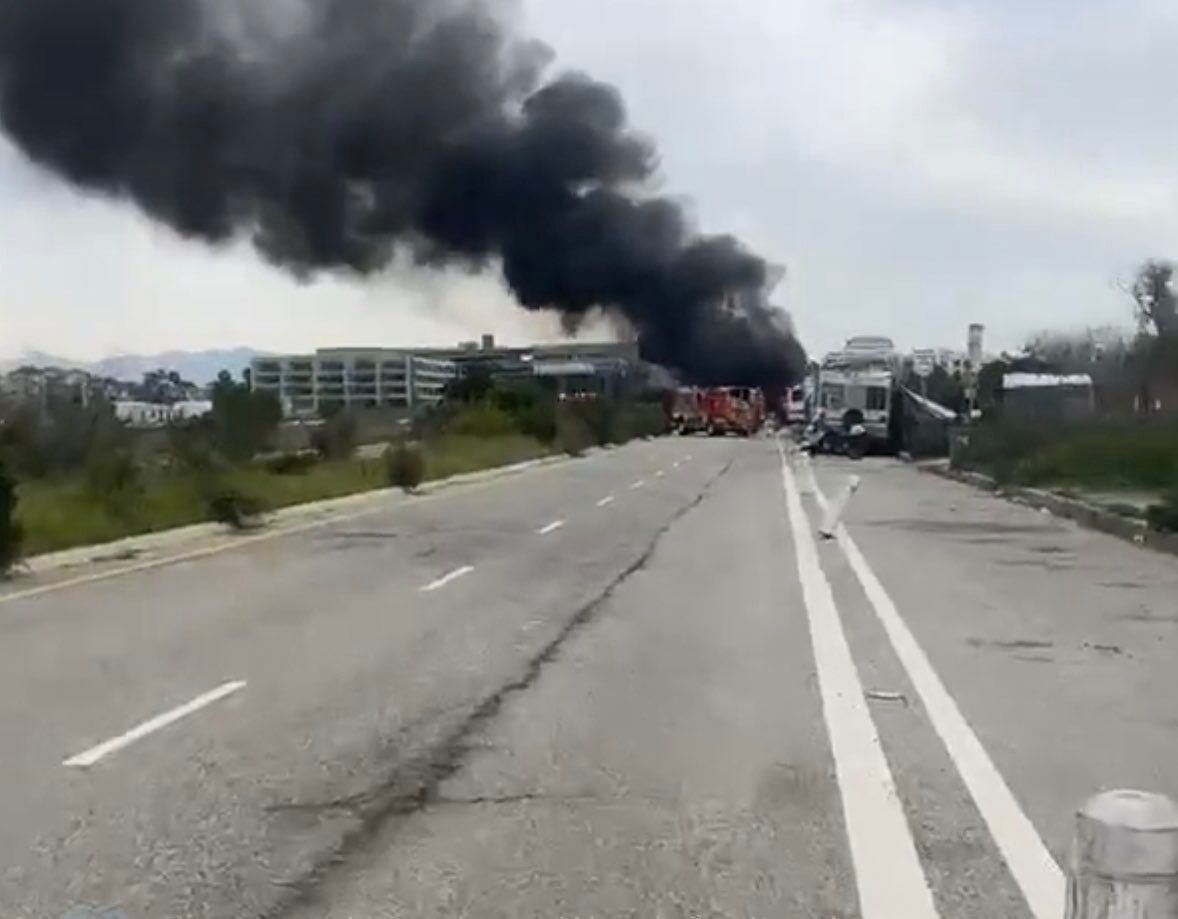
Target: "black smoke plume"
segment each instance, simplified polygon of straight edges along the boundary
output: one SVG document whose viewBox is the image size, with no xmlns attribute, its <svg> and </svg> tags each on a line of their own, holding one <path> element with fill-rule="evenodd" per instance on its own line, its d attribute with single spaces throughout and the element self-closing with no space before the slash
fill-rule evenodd
<svg viewBox="0 0 1178 919">
<path fill-rule="evenodd" d="M 520 304 L 530 309 L 557 310 L 571 327 L 598 305 L 622 314 L 638 332 L 644 356 L 701 383 L 786 384 L 799 376 L 805 359 L 785 316 L 766 302 L 767 265 L 734 239 L 695 234 L 677 203 L 642 193 L 658 165 L 653 145 L 630 127 L 617 91 L 578 73 L 544 81 L 551 55 L 542 45 L 516 38 L 490 6 L 477 0 L 0 0 L 0 118 L 4 129 L 29 158 L 83 188 L 129 199 L 185 236 L 215 243 L 250 233 L 264 257 L 303 276 L 321 270 L 378 271 L 403 249 L 428 264 L 480 266 L 497 261 Z"/>
</svg>

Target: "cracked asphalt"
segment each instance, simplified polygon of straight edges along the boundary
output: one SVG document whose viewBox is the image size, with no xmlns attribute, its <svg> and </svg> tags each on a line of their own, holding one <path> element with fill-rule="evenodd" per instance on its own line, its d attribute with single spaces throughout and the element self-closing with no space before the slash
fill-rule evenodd
<svg viewBox="0 0 1178 919">
<path fill-rule="evenodd" d="M 120 909 L 129 919 L 371 917 L 883 917 L 932 915 L 878 899 L 863 858 L 911 848 L 918 881 L 939 917 L 1046 919 L 1036 887 L 1057 882 L 1076 804 L 1099 788 L 1126 784 L 1178 795 L 1174 774 L 1178 569 L 1171 560 L 886 460 L 796 467 L 802 519 L 786 511 L 790 476 L 775 441 L 659 440 L 364 511 L 364 516 L 98 581 L 58 579 L 44 594 L 0 596 L 0 917 L 54 919 L 80 907 Z M 936 716 L 937 702 L 889 637 L 844 543 L 810 543 L 822 492 L 832 496 L 852 470 L 865 480 L 847 514 L 847 529 L 1023 813 L 1048 862 L 1028 871 L 1026 854 L 990 821 L 994 788 L 972 782 Z M 854 730 L 873 732 L 882 768 L 836 752 Z M 861 801 L 877 793 L 901 815 L 892 829 Z M 851 669 L 830 664 L 843 641 Z M 819 616 L 826 589 L 834 619 Z"/>
</svg>

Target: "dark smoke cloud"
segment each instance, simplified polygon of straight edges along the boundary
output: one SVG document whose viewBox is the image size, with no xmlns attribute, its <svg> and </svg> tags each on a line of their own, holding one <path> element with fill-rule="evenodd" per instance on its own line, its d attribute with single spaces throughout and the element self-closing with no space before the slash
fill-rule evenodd
<svg viewBox="0 0 1178 919">
<path fill-rule="evenodd" d="M 497 261 L 520 303 L 529 309 L 558 310 L 571 328 L 595 306 L 617 310 L 638 331 L 644 355 L 702 383 L 788 384 L 798 376 L 805 360 L 785 316 L 765 302 L 768 266 L 732 238 L 698 236 L 675 202 L 641 193 L 658 166 L 654 147 L 631 128 L 617 91 L 578 73 L 543 82 L 552 55 L 541 45 L 516 38 L 488 6 L 469 0 L 0 0 L 0 122 L 27 156 L 83 188 L 129 199 L 185 236 L 215 243 L 249 232 L 267 260 L 303 275 L 321 270 L 378 271 L 401 249 L 430 264 L 480 267 Z"/>
</svg>

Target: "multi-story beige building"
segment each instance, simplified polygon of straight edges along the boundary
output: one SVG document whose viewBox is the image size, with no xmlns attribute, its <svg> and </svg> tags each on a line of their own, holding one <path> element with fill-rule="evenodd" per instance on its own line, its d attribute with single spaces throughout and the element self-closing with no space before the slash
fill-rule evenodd
<svg viewBox="0 0 1178 919">
<path fill-rule="evenodd" d="M 323 348 L 312 355 L 289 355 L 258 357 L 251 362 L 251 385 L 255 390 L 275 393 L 288 416 L 311 416 L 335 408 L 362 409 L 396 409 L 414 411 L 437 404 L 443 397 L 446 386 L 459 375 L 454 361 L 397 349 L 367 348 Z"/>
<path fill-rule="evenodd" d="M 497 347 L 493 336 L 485 335 L 480 342 L 470 342 L 455 348 L 388 349 L 380 348 L 324 348 L 310 355 L 280 355 L 255 358 L 251 365 L 252 388 L 277 394 L 288 416 L 303 417 L 317 415 L 334 408 L 418 411 L 441 402 L 448 383 L 466 373 L 481 371 L 500 379 L 546 378 L 562 392 L 571 387 L 588 385 L 613 386 L 638 385 L 652 369 L 641 362 L 636 342 L 569 342 L 518 347 Z"/>
</svg>

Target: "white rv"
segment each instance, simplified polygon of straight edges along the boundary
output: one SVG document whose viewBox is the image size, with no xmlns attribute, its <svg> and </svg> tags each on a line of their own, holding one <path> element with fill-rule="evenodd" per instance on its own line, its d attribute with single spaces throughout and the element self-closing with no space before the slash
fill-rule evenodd
<svg viewBox="0 0 1178 919">
<path fill-rule="evenodd" d="M 821 413 L 825 427 L 838 429 L 861 423 L 866 429 L 872 443 L 878 447 L 889 444 L 892 413 L 895 407 L 896 394 L 895 389 L 900 367 L 900 358 L 891 339 L 877 336 L 863 336 L 850 339 L 843 350 L 827 354 L 819 368 L 816 398 L 816 411 Z"/>
</svg>

